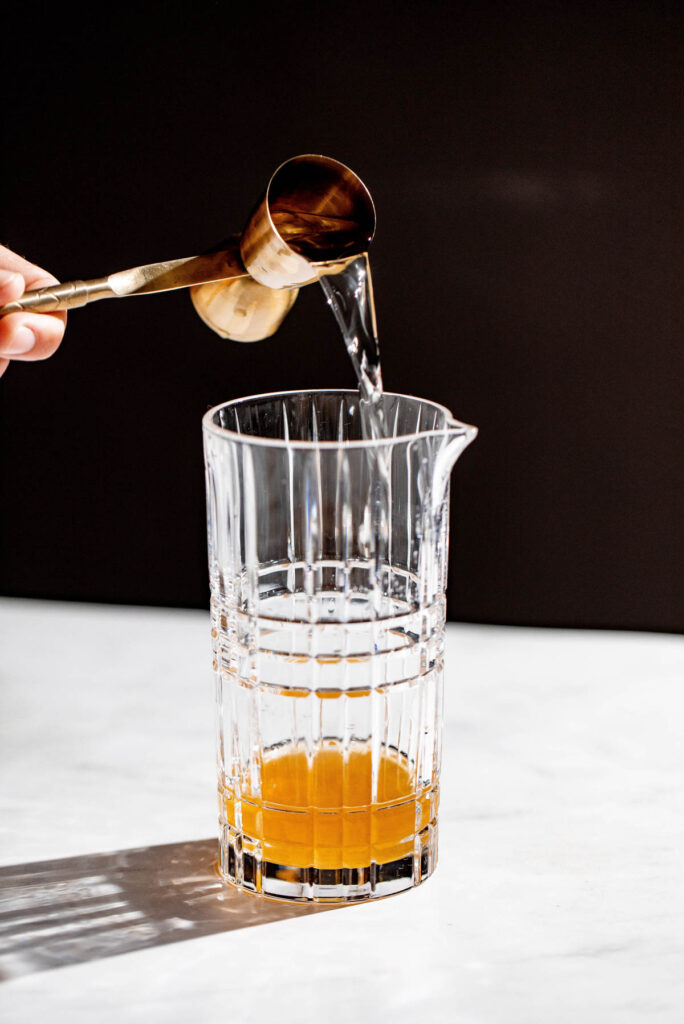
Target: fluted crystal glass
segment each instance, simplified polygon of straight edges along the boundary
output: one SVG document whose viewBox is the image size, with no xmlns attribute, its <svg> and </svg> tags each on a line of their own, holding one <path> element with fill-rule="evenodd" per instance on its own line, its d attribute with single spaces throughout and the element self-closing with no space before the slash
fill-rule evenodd
<svg viewBox="0 0 684 1024">
<path fill-rule="evenodd" d="M 284 899 L 343 902 L 385 896 L 420 884 L 436 865 L 441 748 L 444 632 L 450 471 L 456 459 L 476 434 L 475 428 L 455 421 L 444 407 L 412 397 L 385 394 L 381 400 L 385 436 L 378 440 L 368 426 L 368 408 L 353 391 L 316 391 L 266 395 L 230 402 L 210 410 L 204 418 L 213 655 L 218 713 L 218 774 L 221 874 L 242 890 Z"/>
</svg>

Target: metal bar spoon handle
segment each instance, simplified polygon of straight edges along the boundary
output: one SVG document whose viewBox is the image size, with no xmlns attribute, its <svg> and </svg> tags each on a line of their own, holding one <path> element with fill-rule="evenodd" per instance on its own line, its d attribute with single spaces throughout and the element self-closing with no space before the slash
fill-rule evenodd
<svg viewBox="0 0 684 1024">
<path fill-rule="evenodd" d="M 18 299 L 0 308 L 0 315 L 23 311 L 44 312 L 44 313 L 81 307 L 94 299 L 113 297 L 114 293 L 109 286 L 108 278 L 100 278 L 88 281 L 72 281 L 26 292 Z"/>
<path fill-rule="evenodd" d="M 84 281 L 72 281 L 25 292 L 19 299 L 0 308 L 0 315 L 21 311 L 51 312 L 76 308 L 101 299 L 123 297 L 177 289 L 209 282 L 248 276 L 240 260 L 239 247 L 237 241 L 232 248 L 205 255 L 145 265 L 115 273 L 105 277 Z"/>
</svg>

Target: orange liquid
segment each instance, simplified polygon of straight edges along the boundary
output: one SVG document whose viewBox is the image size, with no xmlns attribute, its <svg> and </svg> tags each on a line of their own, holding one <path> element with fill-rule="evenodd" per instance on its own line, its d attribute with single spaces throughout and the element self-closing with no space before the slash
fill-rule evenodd
<svg viewBox="0 0 684 1024">
<path fill-rule="evenodd" d="M 310 762 L 304 750 L 297 749 L 265 755 L 262 765 L 261 797 L 252 795 L 246 778 L 241 801 L 241 827 L 236 822 L 237 802 L 233 791 L 228 789 L 220 795 L 226 820 L 246 836 L 261 842 L 263 860 L 286 866 L 330 869 L 367 867 L 373 862 L 384 864 L 412 854 L 415 836 L 437 813 L 437 787 L 418 788 L 406 758 L 392 751 L 382 753 L 378 767 L 377 793 L 373 800 L 371 751 L 367 745 L 359 744 L 348 750 L 345 757 L 338 741 L 328 741 L 315 751 Z"/>
</svg>

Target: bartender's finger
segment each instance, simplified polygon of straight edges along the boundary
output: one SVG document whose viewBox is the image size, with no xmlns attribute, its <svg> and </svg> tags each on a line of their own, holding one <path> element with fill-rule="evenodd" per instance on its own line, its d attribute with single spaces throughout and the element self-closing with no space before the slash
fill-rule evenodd
<svg viewBox="0 0 684 1024">
<path fill-rule="evenodd" d="M 66 314 L 62 312 L 47 314 L 16 312 L 0 318 L 0 356 L 6 359 L 30 361 L 45 359 L 54 353 L 61 341 L 65 330 Z"/>
</svg>

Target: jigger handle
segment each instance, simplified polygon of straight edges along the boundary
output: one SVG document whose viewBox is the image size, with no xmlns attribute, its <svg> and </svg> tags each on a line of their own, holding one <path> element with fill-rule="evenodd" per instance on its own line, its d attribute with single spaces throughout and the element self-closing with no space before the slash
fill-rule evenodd
<svg viewBox="0 0 684 1024">
<path fill-rule="evenodd" d="M 67 282 L 24 293 L 19 299 L 0 308 L 0 316 L 25 310 L 46 313 L 80 307 L 92 301 L 108 298 L 123 297 L 185 288 L 206 283 L 248 277 L 247 272 L 241 262 L 238 241 L 229 241 L 228 248 L 198 256 L 144 265 L 92 280 Z"/>
<path fill-rule="evenodd" d="M 26 292 L 17 300 L 0 308 L 0 316 L 15 312 L 32 311 L 44 313 L 80 307 L 96 299 L 115 297 L 116 293 L 111 288 L 106 277 L 92 280 L 66 282 Z"/>
</svg>

